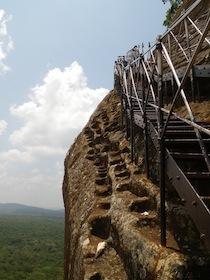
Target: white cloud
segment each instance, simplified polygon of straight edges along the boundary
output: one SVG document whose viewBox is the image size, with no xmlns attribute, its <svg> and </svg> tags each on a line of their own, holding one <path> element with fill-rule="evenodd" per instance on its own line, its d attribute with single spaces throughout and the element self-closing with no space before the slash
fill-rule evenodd
<svg viewBox="0 0 210 280">
<path fill-rule="evenodd" d="M 4 120 L 0 120 L 0 135 L 6 130 L 7 126 L 7 122 Z"/>
<path fill-rule="evenodd" d="M 16 149 L 11 149 L 5 152 L 1 152 L 0 155 L 0 159 L 1 161 L 5 160 L 7 162 L 14 162 L 16 164 L 21 161 L 26 163 L 30 163 L 35 161 L 34 160 L 33 156 L 28 153 L 27 151 L 23 151 Z"/>
<path fill-rule="evenodd" d="M 56 168 L 47 169 L 37 169 L 34 173 L 34 170 L 29 170 L 26 174 L 22 174 L 21 170 L 19 168 L 19 174 L 13 174 L 9 171 L 0 172 L 1 185 L 0 192 L 1 194 L 0 201 L 4 203 L 9 202 L 16 202 L 28 205 L 32 205 L 39 206 L 45 208 L 60 208 L 63 206 L 62 197 L 62 189 L 61 191 L 63 173 L 61 177 Z M 24 165 L 20 168 L 24 169 Z"/>
<path fill-rule="evenodd" d="M 109 90 L 107 90 L 102 88 L 94 90 L 87 87 L 87 80 L 84 75 L 82 67 L 76 62 L 74 62 L 68 67 L 67 67 L 62 71 L 57 68 L 50 70 L 44 79 L 42 85 L 38 85 L 33 88 L 29 97 L 29 101 L 19 106 L 15 105 L 11 107 L 11 114 L 23 120 L 24 124 L 23 126 L 11 134 L 10 139 L 12 145 L 24 150 L 35 157 L 56 156 L 62 155 L 65 153 L 68 146 L 86 123 L 98 104 Z"/>
<path fill-rule="evenodd" d="M 62 203 L 62 193 L 61 189 L 63 177 L 63 164 L 66 152 L 78 134 L 86 124 L 90 116 L 94 111 L 99 103 L 109 91 L 103 88 L 95 89 L 90 89 L 87 85 L 87 81 L 82 68 L 77 62 L 73 62 L 70 66 L 65 68 L 63 71 L 57 68 L 53 69 L 48 72 L 41 85 L 37 85 L 31 89 L 31 93 L 28 97 L 28 101 L 20 105 L 13 105 L 10 109 L 11 114 L 22 121 L 22 126 L 18 129 L 12 132 L 9 138 L 12 147 L 8 151 L 0 152 L 0 174 L 1 180 L 0 184 L 2 195 L 0 196 L 11 201 L 14 198 L 16 202 L 43 206 L 48 207 L 56 207 Z"/>
<path fill-rule="evenodd" d="M 7 24 L 12 18 L 12 16 L 6 16 L 5 11 L 1 9 L 0 10 L 0 73 L 2 74 L 10 70 L 10 69 L 4 62 L 8 54 L 13 48 L 13 42 L 11 38 L 8 34 L 7 29 Z"/>
</svg>

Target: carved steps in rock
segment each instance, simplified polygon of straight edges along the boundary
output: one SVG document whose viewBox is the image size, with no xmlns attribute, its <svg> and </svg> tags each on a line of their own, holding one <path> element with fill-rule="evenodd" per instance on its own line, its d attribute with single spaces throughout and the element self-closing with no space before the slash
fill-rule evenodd
<svg viewBox="0 0 210 280">
<path fill-rule="evenodd" d="M 98 136 L 97 134 L 93 141 L 95 144 L 100 144 L 104 142 L 104 140 L 103 135 L 99 134 Z"/>
<path fill-rule="evenodd" d="M 94 122 L 91 127 L 92 130 L 98 130 L 96 129 L 100 128 L 100 122 L 98 120 Z"/>
<path fill-rule="evenodd" d="M 91 161 L 94 161 L 95 159 L 95 149 L 94 148 L 90 148 L 87 152 L 85 156 L 85 158 Z"/>
<path fill-rule="evenodd" d="M 128 164 L 128 168 L 124 162 L 121 163 L 116 165 L 113 169 L 114 170 L 113 174 L 114 178 L 112 178 L 114 185 L 114 191 L 118 193 L 121 192 L 122 194 L 121 196 L 123 200 L 123 192 L 125 192 L 124 199 L 128 205 L 127 206 L 128 211 L 130 211 L 137 219 L 133 227 L 142 227 L 149 226 L 153 227 L 158 225 L 157 209 L 157 205 L 154 200 L 149 194 L 146 190 L 145 185 L 146 184 L 143 180 L 139 174 L 139 169 L 132 164 Z M 137 182 L 138 182 L 138 191 L 135 191 L 135 188 L 131 180 L 129 180 L 130 174 L 132 174 L 132 177 L 139 178 Z M 126 181 L 122 180 L 118 183 L 119 176 L 120 172 L 125 172 L 127 179 Z M 140 178 L 143 182 L 141 184 Z"/>
<path fill-rule="evenodd" d="M 126 146 L 128 145 L 124 145 L 121 147 L 120 148 L 121 153 L 125 153 L 130 154 L 130 147 Z"/>
<path fill-rule="evenodd" d="M 105 170 L 102 171 L 98 170 L 97 175 L 97 177 L 102 178 L 106 178 L 107 176 L 107 171 Z"/>
<path fill-rule="evenodd" d="M 111 151 L 109 154 L 109 163 L 110 165 L 123 164 L 123 160 L 121 156 L 121 154 L 119 150 L 115 151 Z"/>
<path fill-rule="evenodd" d="M 146 197 L 139 197 L 131 201 L 130 205 L 129 206 L 129 210 L 134 213 L 135 216 L 139 218 L 138 219 L 135 225 L 138 227 L 151 226 L 151 227 L 157 225 L 158 223 L 157 213 L 158 212 L 154 211 L 154 207 L 151 202 L 151 199 L 152 198 L 144 196 Z"/>
<path fill-rule="evenodd" d="M 121 192 L 130 190 L 130 180 L 125 181 L 125 180 L 121 181 L 120 182 L 116 184 L 115 189 L 117 192 Z"/>
<path fill-rule="evenodd" d="M 102 154 L 104 155 L 100 154 L 102 155 L 97 155 L 94 161 L 94 165 L 96 166 L 100 166 L 107 167 L 108 163 L 108 158 L 107 154 Z"/>
<path fill-rule="evenodd" d="M 111 223 L 110 216 L 106 214 L 99 214 L 102 212 L 97 210 L 95 216 L 94 214 L 89 217 L 90 231 L 87 239 L 83 242 L 84 246 L 83 245 L 84 263 L 84 269 L 85 275 L 84 279 L 104 279 L 108 274 L 110 278 L 110 271 L 106 271 L 107 267 L 113 268 L 113 273 L 121 266 L 119 262 L 121 262 L 119 257 L 115 251 L 110 245 L 109 238 L 110 240 L 110 229 Z M 110 208 L 107 206 L 107 202 L 103 201 L 106 210 Z M 114 263 L 116 258 L 120 260 L 116 262 L 117 266 L 115 267 Z M 113 279 L 118 279 L 115 274 L 113 274 Z M 123 272 L 121 277 L 125 277 Z M 107 259 L 107 255 L 109 256 Z"/>
<path fill-rule="evenodd" d="M 97 166 L 101 166 L 101 162 L 99 158 L 96 158 L 94 161 L 94 165 Z"/>
<path fill-rule="evenodd" d="M 103 200 L 103 198 L 99 200 L 98 199 L 97 206 L 97 207 L 103 210 L 109 210 L 110 208 L 110 199 L 106 200 Z"/>
<path fill-rule="evenodd" d="M 118 122 L 114 122 L 106 126 L 107 127 L 103 130 L 106 132 L 114 132 L 119 130 L 120 126 L 119 122 L 117 121 Z"/>
<path fill-rule="evenodd" d="M 124 160 L 120 157 L 112 157 L 112 159 L 110 159 L 109 164 L 112 165 L 121 164 L 123 161 Z"/>
<path fill-rule="evenodd" d="M 104 163 L 99 157 L 96 163 L 97 163 L 97 170 L 95 182 L 95 195 L 98 196 L 107 197 L 105 196 L 110 196 L 112 192 L 112 188 L 111 187 L 108 173 L 107 168 L 107 163 L 106 161 L 104 165 Z"/>
<path fill-rule="evenodd" d="M 102 147 L 101 152 L 108 152 L 110 147 L 109 148 L 109 144 L 106 144 Z"/>
<path fill-rule="evenodd" d="M 84 279 L 127 279 L 127 275 L 124 271 L 122 262 L 116 251 L 112 247 L 110 241 L 109 242 L 110 236 L 111 219 L 108 213 L 110 206 L 110 199 L 107 197 L 99 196 L 94 210 L 91 214 L 88 219 L 89 227 L 88 243 L 83 250 L 84 252 Z M 97 171 L 98 175 L 96 182 L 100 184 L 95 186 L 96 191 L 100 191 L 100 195 L 105 193 L 111 188 L 107 184 L 107 167 L 100 164 Z M 106 177 L 105 181 L 102 180 Z M 100 180 L 99 177 L 103 177 Z"/>
<path fill-rule="evenodd" d="M 107 172 L 107 167 L 102 165 L 98 167 L 98 172 Z"/>
<path fill-rule="evenodd" d="M 100 196 L 107 197 L 105 196 L 110 196 L 112 194 L 112 190 L 110 186 L 105 185 L 105 186 L 96 185 L 95 190 L 95 195 Z"/>
<path fill-rule="evenodd" d="M 85 158 L 91 161 L 94 161 L 95 160 L 95 156 L 93 155 L 86 155 Z"/>
<path fill-rule="evenodd" d="M 108 119 L 107 112 L 106 110 L 102 110 L 101 115 L 102 120 L 104 120 Z"/>
<path fill-rule="evenodd" d="M 142 213 L 146 211 L 151 210 L 151 198 L 149 197 L 139 197 L 132 201 L 131 202 L 129 206 L 129 210 L 133 212 L 135 212 Z"/>
<path fill-rule="evenodd" d="M 117 172 L 121 171 L 126 170 L 126 166 L 124 162 L 119 163 L 121 164 L 116 165 L 116 167 L 114 168 L 116 172 Z"/>
<path fill-rule="evenodd" d="M 95 131 L 96 136 L 97 135 L 101 135 L 102 133 L 102 131 L 100 127 L 98 127 Z"/>
<path fill-rule="evenodd" d="M 148 227 L 148 226 L 152 228 L 153 227 L 157 226 L 158 224 L 158 218 L 156 212 L 150 211 L 146 211 L 143 213 L 141 213 L 141 215 L 136 223 L 136 227 Z"/>
<path fill-rule="evenodd" d="M 127 170 L 122 170 L 124 171 L 119 171 L 115 173 L 116 180 L 117 179 L 128 179 L 130 176 L 130 172 Z"/>
<path fill-rule="evenodd" d="M 92 139 L 94 135 L 94 133 L 87 125 L 84 129 L 84 133 L 87 139 Z"/>
<path fill-rule="evenodd" d="M 100 238 L 104 240 L 108 238 L 110 235 L 110 229 L 111 223 L 110 216 L 106 214 L 104 215 L 99 215 L 100 212 L 96 212 L 95 216 L 94 214 L 89 217 L 90 231 L 91 235 L 93 235 Z"/>
<path fill-rule="evenodd" d="M 85 261 L 84 268 L 85 273 L 84 278 L 84 280 L 102 280 L 106 279 L 115 280 L 128 280 L 128 278 L 125 272 L 122 261 L 117 253 L 114 248 L 107 246 L 106 247 L 102 253 L 97 259 L 89 260 L 89 262 Z"/>
<path fill-rule="evenodd" d="M 109 181 L 108 182 L 108 177 L 107 176 L 104 178 L 96 178 L 95 181 L 96 185 L 103 186 L 103 185 L 107 185 Z"/>
</svg>

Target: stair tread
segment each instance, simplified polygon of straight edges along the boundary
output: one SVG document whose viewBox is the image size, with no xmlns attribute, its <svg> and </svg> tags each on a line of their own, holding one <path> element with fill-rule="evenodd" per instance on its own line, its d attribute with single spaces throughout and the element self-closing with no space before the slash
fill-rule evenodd
<svg viewBox="0 0 210 280">
<path fill-rule="evenodd" d="M 172 138 L 170 139 L 166 138 L 165 141 L 168 142 L 198 142 L 200 141 L 196 138 L 182 138 L 176 139 Z M 207 139 L 201 139 L 205 142 L 210 142 L 210 138 L 205 138 Z"/>
<path fill-rule="evenodd" d="M 203 159 L 203 154 L 201 153 L 192 153 L 194 152 L 188 153 L 174 152 L 170 152 L 171 155 L 175 158 L 188 158 L 199 159 Z M 210 157 L 210 154 L 209 155 Z"/>
<path fill-rule="evenodd" d="M 188 177 L 194 179 L 192 178 L 197 179 L 210 179 L 210 173 L 208 172 L 185 172 L 185 175 Z"/>
<path fill-rule="evenodd" d="M 180 127 L 176 127 L 179 129 L 170 130 L 167 129 L 166 131 L 166 135 L 172 133 L 172 134 L 176 133 L 180 133 L 187 134 L 185 133 L 190 134 L 194 134 L 195 133 L 194 130 L 186 129 L 180 129 L 178 128 Z"/>
<path fill-rule="evenodd" d="M 200 196 L 201 199 L 206 200 L 210 200 L 210 196 L 209 195 L 207 196 L 202 196 L 204 195 Z"/>
</svg>

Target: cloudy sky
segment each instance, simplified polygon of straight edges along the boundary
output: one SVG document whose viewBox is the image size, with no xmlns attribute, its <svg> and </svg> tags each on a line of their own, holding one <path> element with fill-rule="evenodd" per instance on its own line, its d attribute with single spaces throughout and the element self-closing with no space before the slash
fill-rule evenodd
<svg viewBox="0 0 210 280">
<path fill-rule="evenodd" d="M 114 61 L 118 55 L 123 55 L 135 45 L 144 43 L 146 47 L 148 42 L 152 42 L 166 30 L 162 25 L 168 6 L 163 4 L 161 0 L 44 0 L 24 0 L 12 1 L 0 0 L 0 131 L 0 203 L 14 202 L 48 208 L 63 208 L 62 192 L 63 166 L 65 155 L 75 138 L 82 129 L 98 104 L 113 86 L 113 69 Z"/>
</svg>

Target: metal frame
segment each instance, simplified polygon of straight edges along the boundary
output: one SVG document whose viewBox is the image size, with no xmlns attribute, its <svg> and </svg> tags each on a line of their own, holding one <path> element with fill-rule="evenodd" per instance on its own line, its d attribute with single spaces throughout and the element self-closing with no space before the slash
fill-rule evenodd
<svg viewBox="0 0 210 280">
<path fill-rule="evenodd" d="M 165 201 L 165 169 L 170 177 L 171 175 L 171 168 L 177 170 L 176 164 L 171 157 L 165 147 L 165 135 L 170 119 L 174 117 L 193 127 L 209 172 L 210 172 L 210 159 L 202 137 L 203 133 L 210 136 L 210 130 L 197 123 L 189 104 L 184 88 L 188 79 L 190 78 L 191 84 L 191 91 L 194 99 L 194 74 L 209 77 L 209 72 L 210 66 L 196 65 L 199 52 L 204 48 L 208 47 L 210 50 L 210 41 L 208 37 L 210 28 L 209 8 L 207 8 L 206 21 L 204 25 L 200 19 L 199 10 L 202 4 L 202 0 L 197 0 L 185 11 L 180 16 L 168 29 L 163 35 L 158 37 L 156 42 L 145 51 L 142 44 L 142 53 L 139 52 L 139 57 L 134 57 L 133 61 L 126 62 L 124 56 L 118 57 L 117 64 L 118 73 L 120 78 L 122 90 L 122 98 L 124 121 L 128 139 L 130 136 L 131 148 L 131 159 L 135 162 L 134 124 L 138 125 L 143 129 L 145 156 L 145 166 L 148 178 L 149 176 L 148 137 L 149 134 L 153 141 L 158 152 L 159 158 L 159 182 L 161 198 L 161 244 L 166 247 L 166 224 Z M 204 226 L 205 222 L 200 223 L 195 212 L 195 207 L 190 207 L 192 198 L 195 199 L 195 191 L 185 176 L 181 174 L 176 176 L 181 177 L 183 182 L 182 191 L 175 183 L 175 187 L 181 198 L 187 201 L 186 206 L 194 222 L 201 234 L 206 236 L 206 244 L 210 249 L 210 231 Z M 171 80 L 172 89 L 174 84 L 174 80 L 177 88 L 173 96 L 170 109 L 166 110 L 164 107 L 164 92 L 163 81 Z M 190 118 L 184 118 L 175 113 L 174 106 L 179 96 L 184 104 Z M 210 211 L 200 199 L 196 199 L 196 209 L 200 209 L 200 213 L 207 219 L 210 228 Z M 180 75 L 180 66 L 174 59 L 178 57 L 183 67 L 182 75 Z M 191 15 L 197 9 L 199 17 L 192 19 Z M 192 40 L 191 30 L 197 32 Z M 152 115 L 153 123 L 156 119 L 156 125 L 152 124 L 151 119 Z"/>
</svg>

